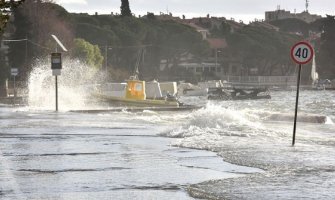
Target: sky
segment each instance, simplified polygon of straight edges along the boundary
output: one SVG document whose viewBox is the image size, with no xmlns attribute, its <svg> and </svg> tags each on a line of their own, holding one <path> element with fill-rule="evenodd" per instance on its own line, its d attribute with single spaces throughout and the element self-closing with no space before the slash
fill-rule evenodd
<svg viewBox="0 0 335 200">
<path fill-rule="evenodd" d="M 237 21 L 241 20 L 245 23 L 249 23 L 251 21 L 264 19 L 265 11 L 271 11 L 276 10 L 279 4 L 280 8 L 289 11 L 299 13 L 305 10 L 305 6 L 306 0 L 129 0 L 130 8 L 132 12 L 137 16 L 140 15 L 144 15 L 148 12 L 154 12 L 157 16 L 160 12 L 167 13 L 171 13 L 175 16 L 183 17 L 181 16 L 184 15 L 188 18 L 197 17 L 205 17 L 208 13 L 210 16 L 225 17 L 228 19 L 233 18 Z M 70 12 L 79 13 L 86 13 L 93 14 L 96 12 L 100 14 L 120 13 L 121 0 L 55 0 L 55 2 L 61 5 Z M 324 16 L 327 14 L 331 15 L 335 15 L 335 0 L 309 0 L 309 7 L 308 9 L 311 14 L 316 14 Z"/>
</svg>

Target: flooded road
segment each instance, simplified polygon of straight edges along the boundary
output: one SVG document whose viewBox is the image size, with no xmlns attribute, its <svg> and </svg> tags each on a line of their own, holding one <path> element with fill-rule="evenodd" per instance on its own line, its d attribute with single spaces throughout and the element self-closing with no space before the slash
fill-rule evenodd
<svg viewBox="0 0 335 200">
<path fill-rule="evenodd" d="M 162 119 L 159 113 L 146 112 L 138 113 L 121 112 L 100 114 L 90 114 L 31 110 L 27 108 L 20 108 L 0 107 L 0 199 L 7 199 L 193 199 L 187 194 L 186 189 L 189 185 L 211 180 L 239 177 L 252 173 L 262 173 L 262 170 L 234 165 L 225 162 L 213 152 L 171 146 L 178 139 L 162 137 L 159 134 L 170 130 L 172 125 L 168 118 Z M 163 115 L 173 117 L 170 113 Z M 187 116 L 188 112 L 179 115 Z"/>
<path fill-rule="evenodd" d="M 332 199 L 335 195 L 335 113 L 335 93 L 331 91 L 301 91 L 295 148 L 291 146 L 295 97 L 295 91 L 272 92 L 272 99 L 253 101 L 209 101 L 202 97 L 191 97 L 180 100 L 203 108 L 178 112 L 145 110 L 136 112 L 127 111 L 83 113 L 69 112 L 69 110 L 94 109 L 71 100 L 72 96 L 62 100 L 61 112 L 52 112 L 53 101 L 37 101 L 30 107 L 16 107 L 0 106 L 0 199 L 194 199 L 322 199 Z"/>
</svg>

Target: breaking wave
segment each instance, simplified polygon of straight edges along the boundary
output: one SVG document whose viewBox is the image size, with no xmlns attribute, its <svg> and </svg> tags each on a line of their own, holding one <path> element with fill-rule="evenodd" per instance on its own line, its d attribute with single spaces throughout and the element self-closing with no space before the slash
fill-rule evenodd
<svg viewBox="0 0 335 200">
<path fill-rule="evenodd" d="M 181 137 L 179 138 L 198 136 L 202 135 L 213 136 L 228 136 L 249 137 L 256 134 L 265 133 L 265 129 L 262 124 L 259 116 L 247 111 L 230 109 L 219 105 L 207 104 L 205 108 L 195 111 L 187 117 L 184 124 L 177 128 L 162 134 L 169 137 Z"/>
<path fill-rule="evenodd" d="M 59 109 L 62 110 L 76 109 L 80 109 L 84 108 L 86 104 L 85 100 L 88 98 L 89 92 L 89 85 L 92 85 L 94 82 L 94 77 L 97 71 L 97 70 L 84 64 L 77 60 L 63 59 L 63 68 L 59 77 L 58 75 L 58 93 Z M 29 108 L 33 109 L 52 110 L 55 108 L 55 78 L 52 74 L 52 70 L 50 68 L 50 64 L 48 59 L 43 59 L 41 60 L 37 60 L 33 67 L 28 80 L 28 102 Z"/>
</svg>

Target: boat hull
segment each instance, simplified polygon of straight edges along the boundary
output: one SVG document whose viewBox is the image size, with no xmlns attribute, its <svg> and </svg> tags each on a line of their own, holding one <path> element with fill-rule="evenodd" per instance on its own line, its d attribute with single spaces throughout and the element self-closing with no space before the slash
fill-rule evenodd
<svg viewBox="0 0 335 200">
<path fill-rule="evenodd" d="M 147 99 L 143 100 L 135 99 L 131 99 L 120 97 L 115 97 L 102 94 L 94 94 L 94 96 L 95 96 L 102 100 L 113 104 L 129 106 L 144 106 L 163 107 L 179 107 L 180 103 L 177 101 L 172 101 L 156 99 Z"/>
</svg>

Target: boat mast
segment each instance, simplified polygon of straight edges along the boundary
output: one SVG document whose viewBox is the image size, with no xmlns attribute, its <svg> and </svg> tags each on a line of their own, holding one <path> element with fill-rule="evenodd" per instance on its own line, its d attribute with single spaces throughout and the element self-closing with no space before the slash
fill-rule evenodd
<svg viewBox="0 0 335 200">
<path fill-rule="evenodd" d="M 139 78 L 138 79 L 139 73 L 139 66 L 142 60 L 144 63 L 144 60 L 145 50 L 143 46 L 141 49 L 139 49 L 137 56 L 136 65 L 135 63 L 135 68 L 133 76 L 130 77 L 134 80 L 138 80 Z"/>
<path fill-rule="evenodd" d="M 312 81 L 313 86 L 318 79 L 318 73 L 316 71 L 316 67 L 315 54 L 314 54 L 312 63 L 311 76 L 313 83 Z"/>
</svg>

